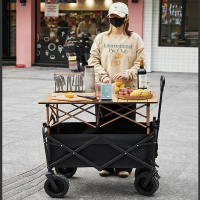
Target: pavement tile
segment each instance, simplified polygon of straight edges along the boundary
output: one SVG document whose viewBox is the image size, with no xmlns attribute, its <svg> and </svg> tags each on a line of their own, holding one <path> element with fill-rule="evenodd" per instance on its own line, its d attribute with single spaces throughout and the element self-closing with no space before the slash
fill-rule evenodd
<svg viewBox="0 0 200 200">
<path fill-rule="evenodd" d="M 198 83 L 198 74 L 158 72 L 148 73 L 149 88 L 155 91 L 159 100 L 159 92 L 160 76 L 164 75 L 166 80 L 166 84 L 163 96 L 158 144 L 158 157 L 156 161 L 159 166 L 158 171 L 161 177 L 159 181 L 160 186 L 157 192 L 151 197 L 140 196 L 134 188 L 134 172 L 126 179 L 120 179 L 116 176 L 111 176 L 107 178 L 100 177 L 97 170 L 93 168 L 78 168 L 77 173 L 70 180 L 70 188 L 64 199 L 91 200 L 114 200 L 112 199 L 133 200 L 155 199 L 162 200 L 194 200 L 198 199 L 197 186 L 198 154 L 197 146 L 198 148 L 198 114 L 197 107 L 198 101 L 197 97 Z M 10 178 L 33 169 L 46 162 L 42 136 L 42 123 L 46 121 L 46 110 L 45 105 L 40 105 L 37 103 L 54 90 L 53 74 L 56 72 L 68 72 L 68 69 L 51 67 L 35 67 L 20 69 L 13 67 L 3 67 L 3 106 L 3 180 Z M 52 199 L 44 191 L 42 182 L 39 191 L 30 190 L 23 193 L 26 200 L 45 199 Z M 156 103 L 151 109 L 151 119 L 158 114 L 158 106 Z M 94 121 L 94 117 L 83 113 L 77 116 L 90 121 Z M 66 108 L 66 104 L 59 107 L 69 111 L 73 106 Z M 188 95 L 183 97 L 183 93 L 187 92 Z M 145 120 L 138 116 L 137 119 Z M 94 108 L 90 110 L 94 113 Z"/>
</svg>

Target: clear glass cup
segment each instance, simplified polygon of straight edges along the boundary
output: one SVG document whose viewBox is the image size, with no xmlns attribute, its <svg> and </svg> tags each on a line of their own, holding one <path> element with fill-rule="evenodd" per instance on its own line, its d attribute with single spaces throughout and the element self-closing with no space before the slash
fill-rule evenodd
<svg viewBox="0 0 200 200">
<path fill-rule="evenodd" d="M 125 83 L 124 79 L 112 79 L 112 83 L 115 83 L 116 87 L 115 88 L 115 93 L 118 93 L 119 92 L 121 88 L 125 88 Z"/>
<path fill-rule="evenodd" d="M 98 82 L 96 83 L 94 83 L 95 97 L 99 97 L 100 99 L 101 95 L 101 86 L 102 84 L 106 84 L 107 83 Z M 116 84 L 114 83 L 112 83 L 112 97 L 114 100 L 115 96 L 115 90 Z"/>
</svg>

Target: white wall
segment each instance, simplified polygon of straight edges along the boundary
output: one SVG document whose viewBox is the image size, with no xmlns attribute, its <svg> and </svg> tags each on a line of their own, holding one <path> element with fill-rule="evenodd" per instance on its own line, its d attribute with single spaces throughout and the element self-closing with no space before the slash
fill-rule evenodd
<svg viewBox="0 0 200 200">
<path fill-rule="evenodd" d="M 151 72 L 152 53 L 151 51 L 152 45 L 152 27 L 153 21 L 152 5 L 152 1 L 154 0 L 144 0 L 144 6 L 143 27 L 143 38 L 145 49 L 146 62 L 147 68 L 146 67 L 147 72 Z"/>
<path fill-rule="evenodd" d="M 143 34 L 143 38 L 145 46 L 145 51 L 147 62 L 147 72 L 153 71 L 176 72 L 181 72 L 198 73 L 198 47 L 165 47 L 159 46 L 159 4 L 160 0 L 144 0 L 144 13 Z"/>
</svg>

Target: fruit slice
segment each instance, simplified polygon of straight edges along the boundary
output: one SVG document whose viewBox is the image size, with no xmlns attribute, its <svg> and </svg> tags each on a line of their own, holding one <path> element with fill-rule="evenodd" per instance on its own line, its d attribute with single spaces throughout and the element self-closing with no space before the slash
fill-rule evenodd
<svg viewBox="0 0 200 200">
<path fill-rule="evenodd" d="M 116 86 L 121 86 L 122 85 L 122 81 L 115 81 Z"/>
<path fill-rule="evenodd" d="M 130 93 L 130 96 L 138 96 L 140 93 L 140 91 L 136 90 L 132 90 L 134 91 Z"/>
<path fill-rule="evenodd" d="M 124 95 L 124 93 L 122 92 L 117 93 L 120 95 Z"/>
<path fill-rule="evenodd" d="M 69 98 L 73 98 L 74 96 L 74 94 L 72 93 L 65 93 L 65 96 Z"/>
<path fill-rule="evenodd" d="M 117 85 L 115 88 L 115 93 L 118 93 L 119 91 L 119 87 Z"/>
<path fill-rule="evenodd" d="M 120 88 L 124 88 L 125 87 L 123 83 L 121 86 L 120 84 Z"/>
<path fill-rule="evenodd" d="M 150 93 L 150 91 L 146 89 L 144 89 L 142 93 L 142 95 L 149 95 Z"/>
</svg>

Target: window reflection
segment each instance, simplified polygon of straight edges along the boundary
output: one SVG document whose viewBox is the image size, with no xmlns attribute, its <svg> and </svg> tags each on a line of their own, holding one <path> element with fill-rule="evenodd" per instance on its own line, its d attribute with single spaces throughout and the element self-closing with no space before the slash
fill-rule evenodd
<svg viewBox="0 0 200 200">
<path fill-rule="evenodd" d="M 79 34 L 84 33 L 89 33 L 89 39 L 88 43 L 91 47 L 96 36 L 100 33 L 109 30 L 109 20 L 107 16 L 108 14 L 109 7 L 115 0 L 106 1 L 108 0 L 94 1 L 97 3 L 88 5 L 88 1 L 84 0 L 77 0 L 76 3 L 59 3 L 59 17 L 45 17 L 45 4 L 43 0 L 40 5 L 40 9 L 37 14 L 37 52 L 36 61 L 56 61 L 60 62 L 67 63 L 69 56 L 63 48 L 64 45 L 72 36 L 76 38 Z M 129 0 L 122 1 L 127 4 Z M 85 10 L 89 8 L 91 10 Z"/>
<path fill-rule="evenodd" d="M 181 0 L 162 0 L 161 7 L 161 26 L 160 45 L 163 46 L 198 46 L 198 1 L 196 0 L 190 0 L 185 1 Z"/>
</svg>

